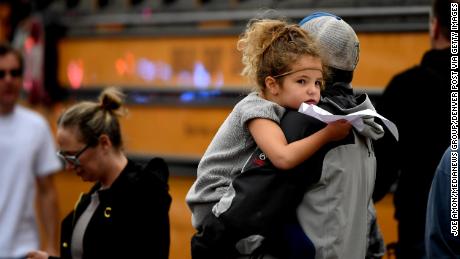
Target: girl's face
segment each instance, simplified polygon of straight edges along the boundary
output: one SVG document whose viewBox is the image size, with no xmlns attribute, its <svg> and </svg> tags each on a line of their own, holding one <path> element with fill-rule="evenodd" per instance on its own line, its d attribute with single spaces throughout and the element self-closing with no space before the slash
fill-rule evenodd
<svg viewBox="0 0 460 259">
<path fill-rule="evenodd" d="M 291 66 L 291 71 L 295 71 L 284 76 L 281 86 L 277 84 L 277 90 L 276 97 L 277 103 L 284 107 L 294 109 L 298 109 L 302 103 L 317 104 L 320 100 L 320 90 L 324 83 L 323 82 L 322 64 L 320 58 L 309 56 L 311 55 L 303 55 L 296 63 Z"/>
<path fill-rule="evenodd" d="M 56 138 L 59 148 L 58 156 L 65 160 L 66 166 L 66 170 L 72 170 L 84 181 L 88 181 L 93 182 L 98 181 L 101 177 L 98 162 L 98 145 L 94 146 L 90 146 L 86 143 L 79 142 L 79 134 L 77 128 L 66 128 L 58 127 Z"/>
</svg>

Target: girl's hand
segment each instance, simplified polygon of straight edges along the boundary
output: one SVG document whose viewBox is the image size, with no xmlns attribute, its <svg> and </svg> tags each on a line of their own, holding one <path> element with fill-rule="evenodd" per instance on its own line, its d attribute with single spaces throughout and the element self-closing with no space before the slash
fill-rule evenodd
<svg viewBox="0 0 460 259">
<path fill-rule="evenodd" d="M 349 122 L 343 119 L 341 120 L 335 121 L 328 124 L 324 129 L 329 137 L 330 141 L 337 141 L 342 139 L 348 135 L 350 130 L 352 126 Z"/>
<path fill-rule="evenodd" d="M 48 253 L 41 251 L 33 251 L 29 252 L 26 256 L 26 259 L 48 259 L 49 255 Z"/>
</svg>

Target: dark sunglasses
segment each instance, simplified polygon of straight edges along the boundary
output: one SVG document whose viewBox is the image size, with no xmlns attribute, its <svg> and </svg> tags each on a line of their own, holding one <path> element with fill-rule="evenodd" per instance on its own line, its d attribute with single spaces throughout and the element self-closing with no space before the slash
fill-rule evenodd
<svg viewBox="0 0 460 259">
<path fill-rule="evenodd" d="M 68 152 L 58 151 L 56 155 L 68 163 L 74 166 L 80 166 L 80 162 L 79 157 L 83 152 L 91 146 L 92 145 L 88 144 L 86 146 L 79 151 L 74 155 L 69 155 L 65 154 Z"/>
<path fill-rule="evenodd" d="M 8 74 L 13 78 L 18 78 L 22 76 L 22 70 L 18 68 L 19 69 L 5 70 L 0 70 L 0 79 L 4 79 L 7 75 Z"/>
</svg>

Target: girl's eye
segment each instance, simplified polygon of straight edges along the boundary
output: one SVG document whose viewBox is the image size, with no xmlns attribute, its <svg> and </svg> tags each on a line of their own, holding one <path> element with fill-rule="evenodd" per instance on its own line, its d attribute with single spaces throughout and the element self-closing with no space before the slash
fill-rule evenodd
<svg viewBox="0 0 460 259">
<path fill-rule="evenodd" d="M 315 85 L 321 88 L 325 87 L 324 86 L 324 81 L 320 80 L 316 80 L 318 81 L 315 81 Z"/>
<path fill-rule="evenodd" d="M 303 85 L 307 83 L 308 82 L 304 79 L 300 79 L 296 82 Z"/>
</svg>

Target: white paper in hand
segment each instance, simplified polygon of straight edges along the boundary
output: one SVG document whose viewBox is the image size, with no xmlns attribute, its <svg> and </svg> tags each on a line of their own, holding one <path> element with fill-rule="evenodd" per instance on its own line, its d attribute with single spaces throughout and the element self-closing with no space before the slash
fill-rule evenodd
<svg viewBox="0 0 460 259">
<path fill-rule="evenodd" d="M 399 139 L 399 134 L 396 126 L 394 123 L 372 110 L 368 109 L 363 110 L 345 115 L 335 115 L 315 105 L 311 105 L 303 102 L 298 111 L 305 114 L 315 118 L 323 122 L 328 123 L 342 119 L 346 120 L 351 123 L 353 127 L 360 131 L 364 130 L 364 123 L 363 118 L 370 117 L 376 117 L 380 118 L 389 130 L 398 141 Z"/>
</svg>

